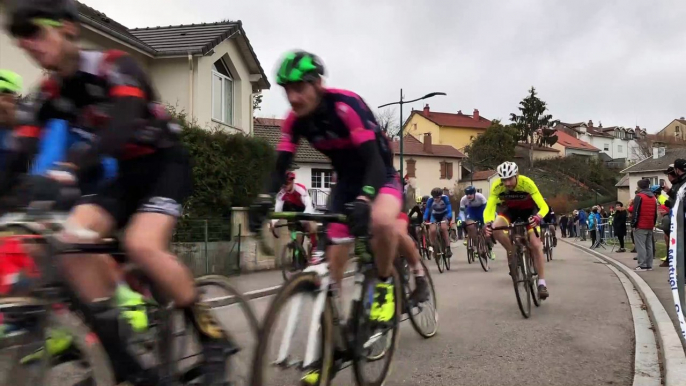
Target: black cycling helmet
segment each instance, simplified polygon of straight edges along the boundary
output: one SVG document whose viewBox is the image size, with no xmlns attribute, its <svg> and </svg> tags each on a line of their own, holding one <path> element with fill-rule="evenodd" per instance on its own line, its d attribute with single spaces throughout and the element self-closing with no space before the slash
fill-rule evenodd
<svg viewBox="0 0 686 386">
<path fill-rule="evenodd" d="M 431 195 L 433 197 L 441 197 L 439 196 L 443 195 L 443 189 L 439 188 L 434 188 L 433 190 L 432 188 Z"/>
<path fill-rule="evenodd" d="M 25 36 L 29 35 L 36 30 L 36 21 L 43 22 L 42 24 L 53 25 L 59 25 L 55 23 L 63 20 L 77 22 L 79 15 L 77 4 L 74 0 L 13 0 L 9 8 L 7 20 L 10 33 L 15 36 Z"/>
</svg>

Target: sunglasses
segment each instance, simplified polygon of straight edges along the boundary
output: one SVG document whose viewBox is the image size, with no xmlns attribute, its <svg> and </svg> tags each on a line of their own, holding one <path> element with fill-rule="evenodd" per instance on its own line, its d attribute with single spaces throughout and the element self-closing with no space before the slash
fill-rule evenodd
<svg viewBox="0 0 686 386">
<path fill-rule="evenodd" d="M 41 31 L 43 27 L 52 27 L 57 28 L 63 25 L 60 21 L 42 18 L 35 18 L 33 19 L 17 21 L 10 26 L 10 34 L 16 38 L 35 38 Z"/>
</svg>

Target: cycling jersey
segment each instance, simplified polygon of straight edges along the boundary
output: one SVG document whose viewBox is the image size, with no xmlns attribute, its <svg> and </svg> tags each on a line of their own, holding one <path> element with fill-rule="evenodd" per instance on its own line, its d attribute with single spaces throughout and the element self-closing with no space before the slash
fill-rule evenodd
<svg viewBox="0 0 686 386">
<path fill-rule="evenodd" d="M 475 193 L 474 199 L 470 200 L 467 195 L 463 196 L 460 202 L 460 208 L 459 219 L 462 221 L 471 220 L 483 223 L 483 213 L 485 209 L 487 201 L 486 197 L 480 193 Z"/>
<path fill-rule="evenodd" d="M 310 196 L 305 186 L 295 182 L 291 191 L 289 191 L 282 189 L 276 197 L 275 212 L 290 211 L 310 213 L 314 213 L 314 210 Z"/>
<path fill-rule="evenodd" d="M 428 200 L 426 209 L 424 215 L 424 220 L 434 222 L 442 221 L 443 219 L 452 220 L 452 209 L 451 204 L 449 198 L 445 195 L 441 195 L 439 198 L 435 199 L 432 197 Z"/>
<path fill-rule="evenodd" d="M 484 219 L 486 223 L 493 222 L 496 216 L 496 208 L 498 204 L 502 204 L 508 212 L 512 212 L 516 216 L 511 216 L 510 220 L 516 220 L 518 217 L 524 219 L 525 215 L 531 215 L 535 214 L 537 209 L 540 216 L 545 216 L 548 212 L 548 207 L 546 203 L 534 182 L 529 178 L 520 174 L 517 178 L 517 184 L 513 190 L 508 190 L 503 183 L 500 178 L 496 179 L 493 184 L 491 190 L 484 213 Z"/>
<path fill-rule="evenodd" d="M 393 164 L 393 156 L 388 139 L 381 130 L 370 108 L 357 94 L 349 91 L 334 89 L 326 89 L 321 102 L 316 111 L 307 117 L 297 117 L 291 112 L 282 125 L 282 136 L 277 148 L 278 153 L 276 177 L 272 180 L 271 192 L 277 192 L 284 181 L 286 169 L 290 165 L 300 139 L 304 138 L 330 159 L 337 176 L 337 187 L 355 185 L 358 195 L 363 186 L 373 186 L 377 194 L 387 184 L 398 177 Z M 397 187 L 398 193 L 392 193 L 400 198 L 401 187 Z"/>
<path fill-rule="evenodd" d="M 77 151 L 69 152 L 68 161 L 76 165 L 80 173 L 88 173 L 87 169 L 98 165 L 102 156 L 110 156 L 119 160 L 130 159 L 154 153 L 158 148 L 168 148 L 177 144 L 180 125 L 173 123 L 165 108 L 156 102 L 157 96 L 149 82 L 147 75 L 142 71 L 133 58 L 121 51 L 112 50 L 104 52 L 90 51 L 81 51 L 78 70 L 72 75 L 63 79 L 54 73 L 42 82 L 38 92 L 31 95 L 18 113 L 15 131 L 18 137 L 40 138 L 42 127 L 51 119 L 63 119 L 74 129 L 81 130 L 91 136 L 88 146 L 83 146 Z"/>
<path fill-rule="evenodd" d="M 292 162 L 300 138 L 304 138 L 314 147 L 330 159 L 337 177 L 337 182 L 331 194 L 329 210 L 335 213 L 343 213 L 346 204 L 355 200 L 359 195 L 364 194 L 363 187 L 371 186 L 376 194 L 387 194 L 396 198 L 402 203 L 402 188 L 398 174 L 393 165 L 393 155 L 388 138 L 381 130 L 370 108 L 357 94 L 346 90 L 326 89 L 315 112 L 306 117 L 296 117 L 292 111 L 281 126 L 281 141 L 276 148 L 278 153 L 275 171 L 268 189 L 268 193 L 276 193 L 283 184 L 286 171 Z M 328 230 L 329 237 L 334 240 L 346 239 L 350 237 L 347 224 L 330 224 Z"/>
</svg>

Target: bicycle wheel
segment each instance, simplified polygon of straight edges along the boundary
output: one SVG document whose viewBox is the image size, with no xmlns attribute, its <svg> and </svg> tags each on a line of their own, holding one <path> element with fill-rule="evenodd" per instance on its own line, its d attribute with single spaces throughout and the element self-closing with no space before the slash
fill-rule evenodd
<svg viewBox="0 0 686 386">
<path fill-rule="evenodd" d="M 351 332 L 354 337 L 352 350 L 353 354 L 352 366 L 357 384 L 365 386 L 381 386 L 388 375 L 399 336 L 399 321 L 402 314 L 401 305 L 402 287 L 398 272 L 393 268 L 393 275 L 395 306 L 395 316 L 391 321 L 381 324 L 370 320 L 371 309 L 375 293 L 375 287 L 378 280 L 375 269 L 371 269 L 364 273 L 364 279 L 362 285 L 362 295 L 360 300 L 354 301 L 351 310 Z M 365 370 L 366 365 L 380 365 L 380 371 L 378 375 L 369 377 Z M 381 352 L 376 354 L 372 352 Z"/>
<path fill-rule="evenodd" d="M 407 305 L 407 312 L 412 325 L 416 332 L 422 337 L 427 339 L 436 335 L 438 328 L 438 322 L 437 299 L 434 284 L 429 271 L 423 261 L 421 263 L 424 269 L 426 279 L 429 285 L 430 295 L 429 299 L 427 301 L 420 303 L 415 303 L 410 299 Z M 408 284 L 406 295 L 408 300 L 411 292 Z"/>
<path fill-rule="evenodd" d="M 328 386 L 333 375 L 334 331 L 332 298 L 327 296 L 322 312 L 319 325 L 319 337 L 318 358 L 310 368 L 303 368 L 302 361 L 294 360 L 292 356 L 287 354 L 281 355 L 281 346 L 275 353 L 280 357 L 273 360 L 267 359 L 271 353 L 270 344 L 273 337 L 278 343 L 298 346 L 303 344 L 288 332 L 294 333 L 295 328 L 300 327 L 309 328 L 310 320 L 293 320 L 293 324 L 287 324 L 285 333 L 275 336 L 275 331 L 284 332 L 277 324 L 284 310 L 289 322 L 292 316 L 300 316 L 310 313 L 301 311 L 302 302 L 315 299 L 319 292 L 320 278 L 314 273 L 300 273 L 293 276 L 280 290 L 270 304 L 263 321 L 257 346 L 254 353 L 250 380 L 250 386 L 275 385 L 290 385 L 299 384 L 303 371 L 314 370 L 319 372 L 318 386 Z M 267 369 L 282 370 L 276 375 L 266 374 Z M 293 309 L 285 306 L 294 300 Z M 293 373 L 287 374 L 287 370 L 297 370 Z"/>
<path fill-rule="evenodd" d="M 477 254 L 479 258 L 479 261 L 484 271 L 487 272 L 490 270 L 489 257 L 489 252 L 486 243 L 486 241 L 483 235 L 479 235 L 477 238 Z"/>
<path fill-rule="evenodd" d="M 471 238 L 472 237 L 468 237 L 467 253 L 468 263 L 471 264 L 475 259 L 474 253 L 475 254 L 474 244 Z"/>
<path fill-rule="evenodd" d="M 307 256 L 301 244 L 291 241 L 287 246 L 282 249 L 280 260 L 283 280 L 286 281 L 290 279 L 293 275 L 302 271 L 307 265 Z"/>
<path fill-rule="evenodd" d="M 521 251 L 517 251 L 515 258 L 514 258 L 510 268 L 516 297 L 519 308 L 522 314 L 525 318 L 529 318 L 531 311 L 531 301 L 529 281 L 527 266 L 524 262 L 523 254 Z"/>
<path fill-rule="evenodd" d="M 444 261 L 443 257 L 445 253 L 443 249 L 441 239 L 443 238 L 438 234 L 437 234 L 433 243 L 433 257 L 437 265 L 439 272 L 442 273 L 445 268 Z"/>
<path fill-rule="evenodd" d="M 549 234 L 548 239 L 548 247 L 546 251 L 546 257 L 548 262 L 553 260 L 553 249 L 554 249 L 552 241 L 552 238 Z"/>
<path fill-rule="evenodd" d="M 442 234 L 440 237 L 442 244 L 443 249 L 442 247 L 443 252 L 442 257 L 444 261 L 444 265 L 446 269 L 446 270 L 450 270 L 451 263 L 450 259 L 451 260 L 447 255 L 447 247 L 444 246 L 447 244 L 443 238 Z"/>
<path fill-rule="evenodd" d="M 0 300 L 0 307 L 3 311 L 5 322 L 11 321 L 17 325 L 29 325 L 28 329 L 17 338 L 13 349 L 15 353 L 14 357 L 18 363 L 9 366 L 3 377 L 7 383 L 21 380 L 22 384 L 51 385 L 62 385 L 65 380 L 71 384 L 85 384 L 99 386 L 112 386 L 116 384 L 114 375 L 107 355 L 97 337 L 86 325 L 82 319 L 65 307 L 53 307 L 48 309 L 36 299 L 28 298 L 6 298 Z M 54 357 L 47 355 L 37 355 L 38 350 L 45 350 L 44 332 L 59 337 L 70 346 L 61 355 Z M 39 365 L 35 367 L 33 362 L 20 363 L 29 356 L 35 357 Z M 69 363 L 77 364 L 63 366 Z M 43 322 L 38 321 L 43 318 Z"/>
<path fill-rule="evenodd" d="M 425 259 L 430 260 L 431 260 L 431 254 L 428 248 L 429 243 L 427 241 L 427 237 L 426 233 L 422 232 L 422 236 L 421 237 L 422 243 L 420 247 L 420 252 L 422 252 Z"/>
<path fill-rule="evenodd" d="M 535 306 L 538 307 L 540 306 L 540 298 L 538 292 L 538 288 L 537 284 L 538 280 L 538 275 L 533 257 L 530 252 L 527 251 L 525 254 L 525 260 L 528 265 L 529 277 L 530 277 L 529 281 L 530 293 L 532 299 Z"/>
</svg>

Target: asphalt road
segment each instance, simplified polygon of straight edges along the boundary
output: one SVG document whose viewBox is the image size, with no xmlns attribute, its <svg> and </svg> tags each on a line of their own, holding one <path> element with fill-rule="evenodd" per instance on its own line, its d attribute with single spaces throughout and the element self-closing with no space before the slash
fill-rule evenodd
<svg viewBox="0 0 686 386">
<path fill-rule="evenodd" d="M 485 274 L 478 263 L 468 264 L 463 246 L 459 243 L 453 246 L 454 252 L 452 270 L 440 274 L 432 261 L 428 262 L 438 295 L 439 331 L 435 337 L 425 340 L 415 332 L 409 322 L 402 323 L 400 339 L 391 374 L 385 385 L 486 385 L 490 386 L 541 385 L 631 385 L 633 378 L 634 335 L 631 313 L 624 290 L 614 273 L 591 257 L 564 243 L 558 243 L 554 261 L 547 263 L 547 280 L 551 297 L 539 308 L 534 308 L 531 319 L 524 319 L 519 312 L 504 258 L 504 251 L 496 246 L 498 257 L 491 265 L 491 271 Z M 250 347 L 255 342 L 244 319 L 234 312 L 235 305 L 219 310 L 221 322 L 237 335 L 242 346 L 247 348 L 237 356 L 234 366 L 239 376 L 245 373 L 252 353 Z M 280 274 L 271 272 L 232 279 L 243 291 L 280 284 Z M 259 320 L 274 297 L 269 296 L 251 301 Z M 335 379 L 334 385 L 353 385 L 351 371 L 345 368 Z M 349 294 L 349 281 L 344 287 L 344 296 Z M 0 372 L 8 369 L 0 363 Z M 4 353 L 0 357 L 9 358 L 10 354 Z M 284 381 L 274 384 L 291 384 Z M 302 339 L 295 343 L 302 346 Z"/>
</svg>

